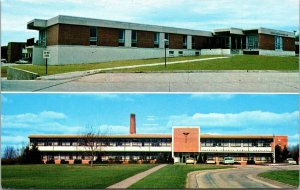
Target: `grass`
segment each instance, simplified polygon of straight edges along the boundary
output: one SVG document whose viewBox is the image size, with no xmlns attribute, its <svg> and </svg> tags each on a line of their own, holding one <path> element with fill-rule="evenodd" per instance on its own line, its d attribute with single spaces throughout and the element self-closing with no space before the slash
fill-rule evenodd
<svg viewBox="0 0 300 190">
<path fill-rule="evenodd" d="M 1 77 L 7 77 L 7 66 L 2 66 L 1 69 Z"/>
<path fill-rule="evenodd" d="M 151 164 L 137 165 L 124 165 L 121 164 L 117 165 L 97 165 L 92 168 L 88 165 L 1 165 L 2 173 L 2 188 L 20 188 L 55 189 L 101 189 L 123 180 L 138 173 L 149 169 L 155 165 Z"/>
<path fill-rule="evenodd" d="M 150 72 L 171 71 L 169 72 L 178 71 L 184 71 L 189 72 L 187 71 L 208 70 L 280 70 L 284 71 L 291 70 L 299 70 L 299 57 L 283 57 L 273 56 L 251 55 L 238 55 L 225 59 L 220 59 L 195 62 L 187 63 L 182 63 L 170 65 L 167 65 L 167 68 L 164 68 L 164 66 L 157 66 L 145 67 L 126 69 L 114 70 L 108 72 Z"/>
<path fill-rule="evenodd" d="M 188 173 L 194 171 L 203 170 L 218 169 L 231 168 L 227 166 L 200 165 L 169 165 L 153 173 L 139 181 L 131 186 L 129 187 L 132 188 L 138 188 L 142 189 L 145 188 L 158 189 L 165 188 L 172 189 L 185 188 L 186 178 Z"/>
<path fill-rule="evenodd" d="M 298 187 L 299 185 L 299 171 L 297 170 L 282 170 L 280 171 L 276 171 L 266 172 L 258 174 L 258 176 L 266 178 L 277 181 L 288 184 L 294 186 Z"/>
<path fill-rule="evenodd" d="M 157 58 L 153 59 L 149 59 L 131 60 L 127 60 L 115 61 L 98 63 L 86 64 L 76 64 L 64 65 L 48 66 L 48 75 L 64 73 L 78 71 L 85 71 L 90 70 L 107 68 L 123 66 L 128 66 L 146 64 L 157 63 L 164 62 L 164 58 Z M 41 76 L 46 75 L 45 70 L 45 66 L 43 65 L 14 65 L 13 67 L 37 73 Z M 197 56 L 181 57 L 167 58 L 167 62 L 176 61 L 187 60 L 203 58 L 211 57 L 215 57 L 217 56 L 208 55 L 206 56 Z"/>
</svg>

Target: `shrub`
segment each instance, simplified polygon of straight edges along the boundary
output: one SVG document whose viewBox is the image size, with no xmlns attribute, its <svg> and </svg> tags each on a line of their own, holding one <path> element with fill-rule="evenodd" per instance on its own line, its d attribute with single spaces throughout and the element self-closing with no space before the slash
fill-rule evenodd
<svg viewBox="0 0 300 190">
<path fill-rule="evenodd" d="M 74 164 L 82 164 L 82 160 L 80 159 L 75 159 L 74 162 Z"/>
<path fill-rule="evenodd" d="M 247 165 L 254 165 L 255 163 L 255 161 L 253 160 L 248 160 L 247 163 Z"/>
<path fill-rule="evenodd" d="M 142 163 L 145 164 L 150 164 L 150 160 L 143 160 Z"/>
<path fill-rule="evenodd" d="M 1 164 L 4 165 L 11 165 L 18 164 L 19 163 L 19 159 L 17 158 L 11 158 L 9 159 L 1 159 Z"/>
<path fill-rule="evenodd" d="M 52 158 L 51 160 L 47 160 L 46 163 L 47 164 L 55 164 L 55 162 Z"/>
<path fill-rule="evenodd" d="M 61 164 L 69 164 L 69 161 L 65 161 L 63 158 L 61 161 Z"/>
<path fill-rule="evenodd" d="M 135 160 L 129 160 L 129 162 L 127 163 L 132 164 L 136 164 L 138 162 Z"/>
</svg>

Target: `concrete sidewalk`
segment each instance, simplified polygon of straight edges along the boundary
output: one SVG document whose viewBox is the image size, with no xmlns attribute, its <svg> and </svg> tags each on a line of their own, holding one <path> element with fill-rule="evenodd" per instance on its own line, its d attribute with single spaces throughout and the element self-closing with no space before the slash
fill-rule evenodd
<svg viewBox="0 0 300 190">
<path fill-rule="evenodd" d="M 140 180 L 154 172 L 168 165 L 166 164 L 163 164 L 159 165 L 148 170 L 135 175 L 122 181 L 112 185 L 106 188 L 109 189 L 116 188 L 118 189 L 123 188 L 127 188 L 129 187 Z"/>
<path fill-rule="evenodd" d="M 147 67 L 163 65 L 166 64 L 163 62 L 158 63 L 144 64 L 128 66 L 123 66 L 107 68 L 84 71 L 81 71 L 71 72 L 59 74 L 44 76 L 39 77 L 38 79 L 43 80 L 62 80 L 78 78 L 90 75 L 96 74 L 100 72 L 111 70 L 126 69 L 142 67 Z M 211 60 L 228 58 L 230 57 L 211 57 L 213 58 L 208 58 L 196 59 L 179 61 L 167 62 L 167 65 L 183 63 L 187 63 L 201 61 Z"/>
</svg>

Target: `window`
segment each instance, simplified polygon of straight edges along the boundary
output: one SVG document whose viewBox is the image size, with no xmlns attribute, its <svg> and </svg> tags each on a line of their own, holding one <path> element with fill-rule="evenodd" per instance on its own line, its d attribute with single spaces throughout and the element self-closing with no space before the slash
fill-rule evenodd
<svg viewBox="0 0 300 190">
<path fill-rule="evenodd" d="M 250 35 L 249 36 L 248 35 L 246 39 L 247 41 L 247 49 L 258 49 L 258 35 Z"/>
<path fill-rule="evenodd" d="M 187 35 L 184 35 L 183 38 L 183 48 L 186 49 L 187 47 Z"/>
<path fill-rule="evenodd" d="M 39 33 L 39 41 L 38 45 L 42 47 L 46 47 L 46 30 L 40 30 Z"/>
<path fill-rule="evenodd" d="M 119 32 L 118 43 L 119 41 L 119 46 L 124 46 L 125 42 L 125 30 L 124 29 L 120 29 Z"/>
<path fill-rule="evenodd" d="M 283 40 L 281 36 L 275 36 L 275 50 L 283 50 Z"/>
<path fill-rule="evenodd" d="M 154 34 L 154 47 L 157 48 L 159 47 L 159 34 L 160 33 L 156 32 Z"/>
<path fill-rule="evenodd" d="M 230 142 L 230 146 L 233 147 L 241 147 L 241 140 L 239 139 L 231 139 Z"/>
<path fill-rule="evenodd" d="M 183 51 L 180 51 L 178 52 L 179 56 L 183 56 Z"/>
<path fill-rule="evenodd" d="M 169 56 L 174 56 L 174 51 L 169 51 Z"/>
<path fill-rule="evenodd" d="M 170 41 L 169 36 L 170 36 L 169 33 L 165 33 L 165 39 L 169 41 L 165 42 L 165 47 L 168 48 L 169 48 Z"/>
<path fill-rule="evenodd" d="M 132 31 L 131 38 L 132 42 L 131 40 L 131 46 L 133 47 L 137 47 L 137 31 L 133 30 Z"/>
<path fill-rule="evenodd" d="M 195 55 L 198 56 L 200 55 L 200 52 L 195 52 Z"/>
<path fill-rule="evenodd" d="M 90 27 L 90 45 L 97 45 L 97 27 Z"/>
<path fill-rule="evenodd" d="M 192 36 L 192 49 L 196 49 L 195 36 Z"/>
</svg>

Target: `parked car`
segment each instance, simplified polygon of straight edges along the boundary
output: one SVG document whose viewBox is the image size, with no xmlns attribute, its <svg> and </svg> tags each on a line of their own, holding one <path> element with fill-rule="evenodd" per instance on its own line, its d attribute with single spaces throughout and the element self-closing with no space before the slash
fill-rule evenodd
<svg viewBox="0 0 300 190">
<path fill-rule="evenodd" d="M 298 164 L 297 163 L 293 158 L 287 158 L 286 161 L 286 163 L 294 165 Z"/>
<path fill-rule="evenodd" d="M 223 164 L 234 164 L 235 162 L 233 158 L 231 157 L 224 157 Z"/>
<path fill-rule="evenodd" d="M 215 160 L 212 158 L 207 158 L 206 163 L 209 164 L 216 164 Z"/>
<path fill-rule="evenodd" d="M 28 64 L 30 62 L 28 60 L 24 60 L 22 59 L 15 62 L 17 64 Z"/>
<path fill-rule="evenodd" d="M 186 164 L 195 164 L 195 162 L 194 158 L 187 158 L 186 160 Z"/>
<path fill-rule="evenodd" d="M 1 63 L 7 63 L 7 60 L 5 59 L 1 59 Z"/>
</svg>

